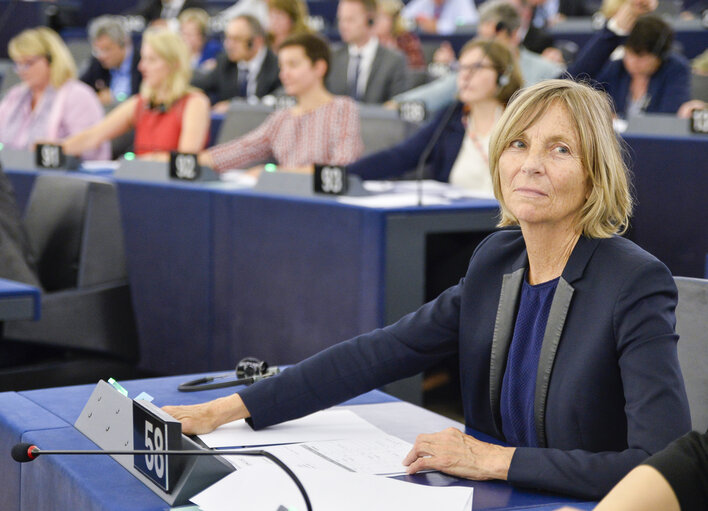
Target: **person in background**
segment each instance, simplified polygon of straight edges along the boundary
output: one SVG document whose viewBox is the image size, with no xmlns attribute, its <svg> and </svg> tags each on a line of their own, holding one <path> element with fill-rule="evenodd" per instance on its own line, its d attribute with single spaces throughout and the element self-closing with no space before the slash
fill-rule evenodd
<svg viewBox="0 0 708 511">
<path fill-rule="evenodd" d="M 672 28 L 658 16 L 644 14 L 656 8 L 656 0 L 627 0 L 607 23 L 606 27 L 591 38 L 568 70 L 570 76 L 579 77 L 588 75 L 604 88 L 613 99 L 617 114 L 624 118 L 645 112 L 658 113 L 676 113 L 681 105 L 690 99 L 690 67 L 685 57 L 671 51 L 674 35 Z M 624 56 L 618 60 L 611 60 L 610 55 L 624 41 Z"/>
<path fill-rule="evenodd" d="M 277 52 L 283 41 L 292 35 L 307 34 L 314 33 L 307 24 L 309 14 L 306 3 L 302 0 L 268 0 L 268 40 L 273 51 Z"/>
<path fill-rule="evenodd" d="M 703 511 L 708 509 L 708 431 L 702 435 L 695 430 L 674 441 L 665 449 L 655 454 L 630 472 L 606 495 L 594 509 L 596 511 L 644 511 L 650 509 L 654 511 Z M 565 507 L 558 511 L 573 511 L 575 508 Z"/>
<path fill-rule="evenodd" d="M 478 36 L 505 44 L 518 59 L 518 63 L 525 85 L 532 85 L 546 79 L 555 78 L 561 75 L 564 69 L 558 65 L 529 50 L 520 43 L 521 39 L 522 21 L 519 9 L 507 0 L 489 0 L 480 6 L 480 19 L 478 27 Z M 395 102 L 400 103 L 406 101 L 423 101 L 428 111 L 437 111 L 448 105 L 453 101 L 456 92 L 457 72 L 452 72 L 429 83 L 400 94 L 393 98 Z"/>
<path fill-rule="evenodd" d="M 36 141 L 60 139 L 82 131 L 99 122 L 104 116 L 104 111 L 94 91 L 87 85 L 76 79 L 76 66 L 66 45 L 54 31 L 44 26 L 25 30 L 10 40 L 7 51 L 15 64 L 15 69 L 22 82 L 11 88 L 0 102 L 0 142 L 11 148 L 31 150 Z M 108 159 L 110 155 L 110 144 L 97 144 L 77 152 L 87 159 Z"/>
<path fill-rule="evenodd" d="M 275 91 L 280 85 L 277 57 L 267 46 L 265 33 L 261 25 L 255 17 L 248 15 L 240 15 L 230 21 L 226 28 L 224 40 L 224 52 L 218 55 L 214 69 L 205 73 L 196 73 L 192 81 L 193 85 L 203 90 L 209 97 L 213 105 L 213 111 L 217 113 L 227 112 L 230 100 L 236 98 L 261 97 Z"/>
<path fill-rule="evenodd" d="M 445 123 L 441 136 L 432 148 L 425 163 L 432 167 L 433 177 L 437 180 L 450 183 L 490 197 L 494 194 L 488 160 L 488 150 L 491 132 L 512 95 L 523 85 L 520 71 L 511 52 L 506 46 L 494 41 L 474 40 L 467 43 L 461 51 L 456 102 L 438 115 L 411 137 L 390 148 L 368 156 L 348 166 L 348 171 L 365 179 L 381 179 L 399 176 L 414 170 L 434 133 Z"/>
<path fill-rule="evenodd" d="M 708 100 L 708 50 L 705 51 L 693 59 L 691 64 L 692 78 L 692 99 L 682 104 L 677 113 L 678 117 L 683 118 L 690 118 L 693 111 L 708 108 L 708 103 L 704 100 Z M 697 86 L 693 85 L 693 81 L 701 80 L 701 85 Z"/>
<path fill-rule="evenodd" d="M 204 9 L 205 5 L 204 0 L 141 0 L 141 2 L 134 8 L 126 12 L 127 15 L 141 16 L 144 19 L 145 25 L 158 24 L 164 25 L 171 21 L 176 22 L 178 15 L 184 10 L 191 8 L 197 8 Z"/>
<path fill-rule="evenodd" d="M 126 29 L 123 17 L 105 15 L 94 19 L 89 26 L 89 35 L 93 55 L 88 66 L 79 79 L 94 88 L 103 106 L 121 102 L 139 92 L 142 76 L 138 69 L 140 57 L 138 49 L 134 49 L 130 35 Z"/>
<path fill-rule="evenodd" d="M 259 429 L 310 414 L 386 384 L 416 374 L 454 354 L 459 354 L 465 433 L 452 427 L 437 433 L 419 435 L 403 462 L 409 474 L 431 469 L 473 480 L 505 480 L 516 486 L 563 493 L 586 499 L 599 499 L 631 469 L 690 430 L 691 418 L 677 354 L 676 316 L 677 290 L 668 267 L 620 234 L 627 228 L 632 207 L 628 172 L 613 128 L 611 100 L 602 92 L 570 80 L 550 80 L 519 90 L 495 126 L 490 143 L 489 164 L 496 196 L 501 208 L 500 229 L 478 244 L 463 280 L 394 324 L 335 345 L 269 378 L 207 403 L 188 406 L 168 406 L 163 409 L 181 422 L 184 434 L 203 434 L 231 421 L 246 419 L 253 428 Z M 475 431 L 505 442 L 504 446 L 477 440 Z"/>
<path fill-rule="evenodd" d="M 268 6 L 266 0 L 238 0 L 231 6 L 221 11 L 213 17 L 213 21 L 215 21 L 217 25 L 226 26 L 231 19 L 243 15 L 249 15 L 255 17 L 264 28 L 268 26 Z"/>
<path fill-rule="evenodd" d="M 453 34 L 461 27 L 475 25 L 478 20 L 478 14 L 476 9 L 475 2 L 466 0 L 412 0 L 403 8 L 401 15 L 404 19 L 415 23 L 422 32 L 435 34 L 448 35 Z"/>
<path fill-rule="evenodd" d="M 330 72 L 327 81 L 327 87 L 333 94 L 347 95 L 363 103 L 384 103 L 395 95 L 407 90 L 409 81 L 405 56 L 398 51 L 387 48 L 380 43 L 374 33 L 374 25 L 377 8 L 376 0 L 340 0 L 337 9 L 337 19 L 339 31 L 344 45 L 333 52 Z"/>
<path fill-rule="evenodd" d="M 360 156 L 363 150 L 357 106 L 350 98 L 333 96 L 325 89 L 324 80 L 328 70 L 330 53 L 327 42 L 315 34 L 303 34 L 290 37 L 283 42 L 278 53 L 281 80 L 286 93 L 297 100 L 296 106 L 274 112 L 256 129 L 236 140 L 212 147 L 200 155 L 200 162 L 217 170 L 240 169 L 268 160 L 274 160 L 281 170 L 311 172 L 314 164 L 346 165 Z M 251 169 L 254 174 L 260 173 L 261 166 Z"/>
<path fill-rule="evenodd" d="M 426 65 L 419 37 L 405 28 L 403 20 L 400 15 L 403 5 L 402 0 L 379 0 L 378 7 L 374 28 L 375 34 L 381 44 L 387 47 L 397 49 L 403 53 L 406 57 L 409 69 L 424 69 Z"/>
<path fill-rule="evenodd" d="M 62 144 L 65 152 L 71 155 L 77 155 L 115 138 L 131 129 L 135 129 L 134 152 L 138 155 L 151 155 L 164 160 L 170 151 L 196 153 L 206 147 L 210 119 L 208 98 L 200 91 L 189 86 L 192 70 L 189 63 L 189 50 L 179 35 L 166 28 L 149 28 L 143 35 L 139 68 L 143 76 L 140 92 L 114 108 L 103 121 L 64 140 Z"/>
<path fill-rule="evenodd" d="M 218 41 L 208 37 L 209 33 L 208 25 L 210 20 L 207 12 L 202 9 L 191 8 L 183 11 L 178 17 L 180 33 L 190 51 L 190 61 L 193 69 L 201 69 L 205 70 L 212 69 L 216 66 L 215 58 L 222 48 Z"/>
</svg>

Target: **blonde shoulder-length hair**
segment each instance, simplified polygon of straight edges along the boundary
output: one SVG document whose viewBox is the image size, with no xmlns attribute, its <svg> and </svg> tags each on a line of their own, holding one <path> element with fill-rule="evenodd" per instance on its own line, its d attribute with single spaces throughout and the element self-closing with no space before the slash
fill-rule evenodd
<svg viewBox="0 0 708 511">
<path fill-rule="evenodd" d="M 168 65 L 170 72 L 164 84 L 164 97 L 160 98 L 168 106 L 180 99 L 188 92 L 195 90 L 190 84 L 192 73 L 189 51 L 186 44 L 180 36 L 167 28 L 157 27 L 148 29 L 143 33 L 142 44 L 147 45 Z M 140 95 L 151 101 L 157 100 L 157 90 L 154 90 L 143 81 L 140 90 Z"/>
<path fill-rule="evenodd" d="M 26 29 L 10 40 L 8 47 L 8 53 L 13 60 L 41 56 L 47 58 L 50 68 L 50 83 L 54 88 L 58 89 L 68 80 L 76 78 L 77 74 L 75 62 L 64 42 L 56 32 L 46 27 L 35 27 L 37 28 Z"/>
<path fill-rule="evenodd" d="M 553 105 L 560 104 L 567 110 L 575 127 L 580 146 L 580 158 L 587 177 L 589 195 L 576 220 L 577 228 L 585 237 L 604 238 L 626 232 L 633 203 L 629 181 L 629 173 L 623 157 L 623 149 L 613 129 L 612 120 L 614 111 L 608 95 L 585 84 L 563 79 L 544 81 L 519 91 L 515 94 L 493 130 L 490 141 L 489 161 L 495 195 L 501 204 L 501 219 L 498 226 L 518 225 L 518 221 L 507 207 L 502 196 L 499 171 L 500 156 L 507 147 L 542 116 Z"/>
</svg>

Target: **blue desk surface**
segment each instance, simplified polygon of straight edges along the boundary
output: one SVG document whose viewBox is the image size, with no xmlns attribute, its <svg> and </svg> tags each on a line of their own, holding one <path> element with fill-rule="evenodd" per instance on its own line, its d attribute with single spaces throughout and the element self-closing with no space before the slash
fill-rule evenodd
<svg viewBox="0 0 708 511">
<path fill-rule="evenodd" d="M 0 509 L 7 511 L 30 508 L 34 511 L 64 509 L 134 511 L 168 509 L 165 503 L 109 457 L 47 456 L 28 464 L 18 464 L 4 454 L 0 459 Z M 96 449 L 95 445 L 73 427 L 73 423 L 83 408 L 94 386 L 84 385 L 31 391 L 0 393 L 0 447 L 6 454 L 16 442 L 30 442 L 46 449 Z M 553 509 L 570 503 L 583 509 L 590 509 L 591 504 L 560 496 L 517 489 L 503 482 L 473 482 L 435 473 L 404 477 L 422 484 L 474 486 L 475 490 L 473 509 Z M 418 423 L 437 430 L 449 426 L 451 421 L 426 410 L 401 402 L 379 391 L 373 391 L 345 403 L 366 418 L 366 414 L 385 417 L 384 422 L 371 421 L 392 435 Z M 121 382 L 132 398 L 144 390 L 153 396 L 157 405 L 174 404 L 191 404 L 230 394 L 234 389 L 222 389 L 193 393 L 179 393 L 176 389 L 177 384 L 194 376 L 189 375 Z M 377 403 L 374 408 L 363 406 Z M 379 406 L 389 407 L 382 411 Z"/>
<path fill-rule="evenodd" d="M 40 315 L 41 291 L 37 288 L 27 284 L 0 278 L 0 321 L 11 320 L 39 319 Z"/>
</svg>

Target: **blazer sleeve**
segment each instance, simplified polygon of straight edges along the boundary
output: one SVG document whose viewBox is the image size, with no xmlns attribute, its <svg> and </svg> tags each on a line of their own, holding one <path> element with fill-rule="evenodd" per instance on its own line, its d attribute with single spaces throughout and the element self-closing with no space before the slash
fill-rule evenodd
<svg viewBox="0 0 708 511">
<path fill-rule="evenodd" d="M 425 147 L 444 117 L 445 111 L 442 111 L 432 120 L 426 124 L 410 137 L 389 148 L 367 156 L 350 165 L 348 169 L 351 173 L 359 175 L 364 180 L 382 179 L 400 176 L 415 169 Z M 438 141 L 436 145 L 442 143 Z"/>
<path fill-rule="evenodd" d="M 591 38 L 586 44 L 568 69 L 568 74 L 577 79 L 587 75 L 596 80 L 601 81 L 601 72 L 607 63 L 613 51 L 622 43 L 625 38 L 617 35 L 605 27 L 594 35 Z"/>
<path fill-rule="evenodd" d="M 276 377 L 261 381 L 238 392 L 251 415 L 247 422 L 256 429 L 300 417 L 331 406 L 396 380 L 414 375 L 457 351 L 461 283 L 444 292 L 435 300 L 423 306 L 419 310 L 404 317 L 395 324 L 335 345 L 287 369 Z"/>
<path fill-rule="evenodd" d="M 626 449 L 616 452 L 591 452 L 578 449 L 572 450 L 520 447 L 515 450 L 507 479 L 514 484 L 574 495 L 583 498 L 600 499 L 627 473 L 650 455 L 661 450 L 672 441 L 690 430 L 690 416 L 682 377 L 677 356 L 674 312 L 677 300 L 677 291 L 671 275 L 664 265 L 653 259 L 639 266 L 625 279 L 620 292 L 615 299 L 613 319 L 617 358 L 621 375 L 627 421 Z"/>
<path fill-rule="evenodd" d="M 407 64 L 405 55 L 397 51 L 392 53 L 392 73 L 389 92 L 386 99 L 389 100 L 396 95 L 404 92 L 410 88 L 410 83 Z"/>
</svg>

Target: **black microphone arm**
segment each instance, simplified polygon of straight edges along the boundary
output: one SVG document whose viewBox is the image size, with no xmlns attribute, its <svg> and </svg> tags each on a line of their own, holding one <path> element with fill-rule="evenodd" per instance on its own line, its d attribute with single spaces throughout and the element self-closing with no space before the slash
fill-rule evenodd
<svg viewBox="0 0 708 511">
<path fill-rule="evenodd" d="M 308 511 L 312 511 L 311 503 L 306 491 L 300 480 L 289 467 L 273 454 L 263 450 L 215 450 L 211 449 L 203 450 L 81 450 L 42 450 L 35 445 L 28 443 L 18 443 L 11 448 L 11 455 L 14 460 L 21 463 L 32 461 L 41 455 L 151 455 L 212 456 L 217 455 L 260 456 L 268 458 L 281 468 L 291 478 L 298 488 L 305 502 Z"/>
<path fill-rule="evenodd" d="M 422 187 L 423 175 L 426 161 L 435 145 L 440 138 L 446 126 L 457 107 L 457 101 L 454 101 L 448 108 L 443 115 L 439 124 L 423 150 L 416 166 L 416 173 L 418 185 L 417 189 L 418 201 L 418 206 L 423 206 Z"/>
</svg>

